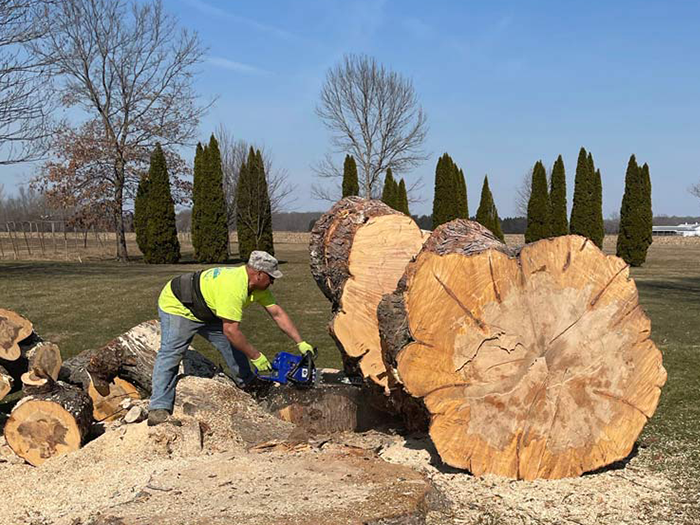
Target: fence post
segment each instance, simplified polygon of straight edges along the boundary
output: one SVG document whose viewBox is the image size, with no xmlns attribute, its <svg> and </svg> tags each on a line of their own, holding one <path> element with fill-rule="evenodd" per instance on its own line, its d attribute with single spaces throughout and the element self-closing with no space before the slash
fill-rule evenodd
<svg viewBox="0 0 700 525">
<path fill-rule="evenodd" d="M 51 221 L 51 229 L 53 245 L 54 250 L 54 254 L 58 253 L 57 252 L 57 244 L 55 234 L 55 221 Z"/>
<path fill-rule="evenodd" d="M 29 256 L 31 256 L 32 255 L 30 246 L 28 240 L 26 232 L 24 225 L 24 223 L 23 221 L 21 222 L 23 235 L 28 252 Z"/>
<path fill-rule="evenodd" d="M 41 229 L 39 228 L 39 224 L 37 221 L 36 225 L 37 231 L 39 238 L 42 254 L 43 255 L 45 255 L 45 246 L 43 232 L 43 223 Z"/>
<path fill-rule="evenodd" d="M 13 249 L 14 257 L 16 261 L 19 257 L 19 252 L 16 240 L 10 227 L 10 222 L 7 222 L 6 225 Z M 14 221 L 12 221 L 13 226 L 12 230 L 16 228 Z"/>
<path fill-rule="evenodd" d="M 4 251 L 2 239 L 2 235 L 0 233 L 0 255 L 4 260 Z"/>
</svg>

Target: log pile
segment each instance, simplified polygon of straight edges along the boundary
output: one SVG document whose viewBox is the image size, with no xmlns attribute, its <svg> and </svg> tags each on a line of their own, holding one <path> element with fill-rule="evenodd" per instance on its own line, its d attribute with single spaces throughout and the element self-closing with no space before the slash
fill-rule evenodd
<svg viewBox="0 0 700 525">
<path fill-rule="evenodd" d="M 394 290 L 409 261 L 421 248 L 425 235 L 413 220 L 378 201 L 369 201 L 349 196 L 339 202 L 318 220 L 312 229 L 310 243 L 310 260 L 311 272 L 321 290 L 332 303 L 333 316 L 329 326 L 329 331 L 341 352 L 346 373 L 353 375 L 360 375 L 372 383 L 385 388 L 388 384 L 387 371 L 382 358 L 376 311 L 377 306 L 383 295 Z"/>
<path fill-rule="evenodd" d="M 377 302 L 375 296 L 376 282 L 354 278 L 351 302 L 344 297 L 357 260 L 370 260 L 387 245 L 398 252 L 397 240 L 402 234 L 398 225 L 378 229 L 356 255 L 355 244 L 359 231 L 373 220 L 367 210 L 382 209 L 377 202 L 344 199 L 314 226 L 311 244 L 311 271 L 336 312 L 343 312 L 348 323 L 343 332 L 353 334 L 348 345 L 338 335 L 337 325 L 332 328 L 345 356 L 353 356 L 351 348 L 360 348 L 373 357 L 372 371 L 385 370 L 385 375 L 362 372 L 365 377 L 385 380 L 396 410 L 417 427 L 427 415 L 429 433 L 444 463 L 479 475 L 494 474 L 520 479 L 575 477 L 625 458 L 657 405 L 666 377 L 660 353 L 650 338 L 650 322 L 639 305 L 636 288 L 626 264 L 617 257 L 604 255 L 591 241 L 574 235 L 543 240 L 517 249 L 507 247 L 478 223 L 459 219 L 436 229 L 418 252 L 412 237 L 404 253 L 418 253 L 402 259 L 402 275 L 390 277 L 397 284 Z M 377 363 L 375 329 L 380 335 L 381 366 Z M 352 314 L 364 297 L 369 299 L 362 315 Z M 373 318 L 368 308 L 377 305 Z"/>
</svg>

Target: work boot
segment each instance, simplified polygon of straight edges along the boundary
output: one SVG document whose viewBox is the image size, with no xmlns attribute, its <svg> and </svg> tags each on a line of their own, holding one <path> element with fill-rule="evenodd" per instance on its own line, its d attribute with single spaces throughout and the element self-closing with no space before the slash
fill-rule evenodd
<svg viewBox="0 0 700 525">
<path fill-rule="evenodd" d="M 149 410 L 148 415 L 148 426 L 154 426 L 158 425 L 167 421 L 170 416 L 169 412 L 164 409 L 156 409 L 152 410 Z"/>
</svg>

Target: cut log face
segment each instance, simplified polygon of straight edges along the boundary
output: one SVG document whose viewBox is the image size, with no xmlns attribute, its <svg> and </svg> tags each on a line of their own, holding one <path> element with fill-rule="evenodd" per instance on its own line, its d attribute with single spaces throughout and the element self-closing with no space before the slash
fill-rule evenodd
<svg viewBox="0 0 700 525">
<path fill-rule="evenodd" d="M 0 359 L 12 361 L 18 359 L 21 355 L 21 351 L 18 343 L 31 335 L 33 328 L 30 321 L 10 310 L 0 309 Z"/>
<path fill-rule="evenodd" d="M 92 420 L 92 404 L 90 398 L 79 389 L 59 382 L 51 392 L 27 396 L 16 405 L 5 425 L 4 434 L 8 444 L 18 455 L 34 466 L 40 465 L 49 458 L 76 450 L 82 445 L 88 433 Z"/>
<path fill-rule="evenodd" d="M 92 383 L 88 386 L 88 393 L 93 402 L 93 417 L 96 421 L 101 422 L 112 421 L 125 414 L 127 410 L 120 404 L 127 398 L 134 400 L 142 399 L 139 392 L 132 384 L 118 377 L 117 377 L 108 385 L 108 393 L 105 397 L 98 391 Z"/>
<path fill-rule="evenodd" d="M 420 249 L 424 240 L 424 234 L 412 219 L 391 209 L 379 201 L 368 201 L 357 198 L 348 198 L 342 200 L 317 222 L 313 230 L 310 250 L 312 272 L 319 286 L 332 301 L 335 314 L 329 328 L 343 356 L 346 370 L 350 374 L 358 373 L 384 388 L 387 384 L 387 372 L 382 358 L 376 309 L 383 295 L 394 290 L 405 269 L 406 265 Z"/>
<path fill-rule="evenodd" d="M 27 352 L 28 364 L 29 371 L 35 377 L 42 377 L 57 380 L 62 365 L 62 361 L 59 347 L 53 343 L 47 342 L 40 342 Z"/>
<path fill-rule="evenodd" d="M 521 479 L 570 477 L 605 466 L 627 456 L 648 418 L 654 413 L 666 375 L 660 354 L 650 339 L 650 322 L 639 306 L 635 284 L 629 277 L 628 267 L 620 258 L 605 255 L 590 241 L 573 235 L 540 241 L 524 247 L 516 258 L 494 249 L 440 255 L 425 249 L 408 270 L 403 302 L 411 342 L 394 353 L 396 377 L 411 395 L 422 398 L 432 417 L 430 434 L 442 459 L 449 465 L 470 470 L 477 475 L 490 473 Z"/>
<path fill-rule="evenodd" d="M 11 375 L 7 371 L 4 367 L 0 366 L 0 401 L 12 390 L 12 388 L 14 381 Z"/>
</svg>

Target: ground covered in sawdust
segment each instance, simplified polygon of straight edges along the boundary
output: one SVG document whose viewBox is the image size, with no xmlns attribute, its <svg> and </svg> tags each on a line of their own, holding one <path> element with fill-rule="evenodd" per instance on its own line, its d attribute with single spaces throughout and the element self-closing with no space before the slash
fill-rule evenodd
<svg viewBox="0 0 700 525">
<path fill-rule="evenodd" d="M 479 478 L 442 466 L 428 439 L 376 432 L 313 437 L 267 414 L 243 393 L 223 383 L 197 378 L 185 378 L 177 390 L 187 400 L 179 405 L 176 413 L 182 425 L 165 424 L 151 429 L 143 422 L 129 425 L 118 422 L 107 426 L 106 431 L 77 452 L 50 460 L 37 469 L 19 461 L 6 446 L 0 447 L 0 475 L 9 489 L 0 497 L 0 523 L 42 525 L 251 524 L 439 524 L 446 523 L 483 524 L 690 524 L 679 511 L 672 482 L 653 468 L 644 448 L 622 464 L 576 479 L 524 482 L 490 476 Z"/>
</svg>

